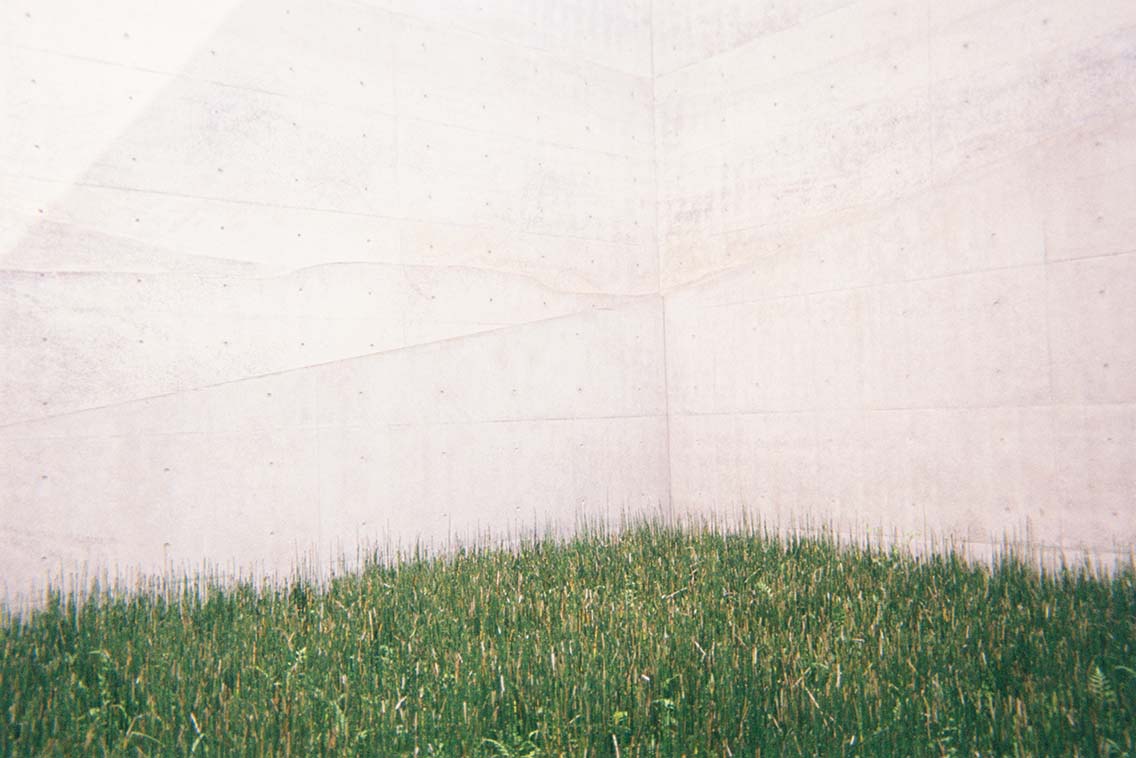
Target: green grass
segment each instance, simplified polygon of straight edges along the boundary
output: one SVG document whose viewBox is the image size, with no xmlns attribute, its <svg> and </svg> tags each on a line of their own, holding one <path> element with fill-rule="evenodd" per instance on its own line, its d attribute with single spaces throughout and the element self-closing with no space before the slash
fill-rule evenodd
<svg viewBox="0 0 1136 758">
<path fill-rule="evenodd" d="M 56 593 L 42 610 L 0 624 L 0 755 L 623 755 L 961 755 L 1136 755 L 1136 576 L 1130 567 L 1106 578 L 1071 569 L 1044 576 L 1011 559 L 992 570 L 949 556 L 917 560 L 878 550 L 838 547 L 831 541 L 641 526 L 622 533 L 535 542 L 519 550 L 485 549 L 369 567 L 320 587 L 302 582 L 267 590 L 186 581 L 181 588 L 103 595 L 83 603 Z"/>
</svg>

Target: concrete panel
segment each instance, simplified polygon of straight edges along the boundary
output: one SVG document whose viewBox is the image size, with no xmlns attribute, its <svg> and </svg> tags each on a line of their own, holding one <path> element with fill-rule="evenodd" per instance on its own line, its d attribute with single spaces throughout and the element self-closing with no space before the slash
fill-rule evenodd
<svg viewBox="0 0 1136 758">
<path fill-rule="evenodd" d="M 785 298 L 734 306 L 683 309 L 679 306 L 668 308 L 667 321 L 668 351 L 668 384 L 673 412 L 680 413 L 693 411 L 716 412 L 754 410 L 776 411 L 803 410 L 811 408 L 811 350 L 807 338 L 808 325 L 807 302 L 802 298 Z"/>
<path fill-rule="evenodd" d="M 652 88 L 650 78 L 614 72 L 595 64 L 558 58 L 528 47 L 505 45 L 474 33 L 406 18 L 399 31 L 397 45 L 397 95 L 401 113 L 411 118 L 558 145 L 640 157 L 651 157 Z"/>
<path fill-rule="evenodd" d="M 1074 404 L 1127 403 L 1136 402 L 1136 254 L 1128 254 L 1055 264 L 1049 267 L 1048 289 L 1054 394 L 1058 402 Z"/>
<path fill-rule="evenodd" d="M 817 20 L 818 28 L 792 25 L 658 79 L 660 170 L 660 238 L 664 288 L 738 264 L 738 238 L 769 234 L 771 227 L 812 228 L 844 224 L 831 217 L 868 205 L 889 202 L 927 185 L 932 165 L 925 12 L 905 3 L 879 2 L 840 7 Z M 699 199 L 701 213 L 690 214 L 690 200 Z M 705 218 L 709 223 L 690 229 Z"/>
<path fill-rule="evenodd" d="M 159 70 L 176 70 L 241 4 L 241 0 L 208 0 L 190 5 L 158 4 L 141 0 L 119 0 L 98 6 L 64 0 L 45 2 L 16 1 L 5 3 L 3 9 L 4 42 L 13 46 L 50 52 L 73 58 L 104 61 L 113 65 Z"/>
<path fill-rule="evenodd" d="M 1136 408 L 1131 403 L 1101 406 L 1069 406 L 1058 408 L 1055 419 L 1058 482 L 1055 488 L 1061 537 L 1065 545 L 1099 544 L 1103 536 L 1122 548 L 1131 546 L 1136 538 L 1136 528 L 1132 517 L 1133 495 L 1136 490 Z"/>
<path fill-rule="evenodd" d="M 616 302 L 604 293 L 650 293 L 655 287 L 650 80 L 486 34 L 474 33 L 391 9 L 346 3 L 275 5 L 251 0 L 168 19 L 126 3 L 86 19 L 92 26 L 82 33 L 62 2 L 26 11 L 6 8 L 18 30 L 3 74 L 20 106 L 5 113 L 8 174 L 0 184 L 3 267 L 16 270 L 5 285 L 5 349 L 21 352 L 1 418 L 11 420 L 96 406 L 531 321 Z M 494 87 L 506 71 L 533 70 L 528 88 Z M 454 96 L 475 90 L 484 130 Z M 550 124 L 542 130 L 514 129 L 523 112 Z M 455 55 L 419 54 L 423 39 Z M 441 111 L 423 110 L 411 95 L 441 103 Z M 512 144 L 519 135 L 529 139 L 525 153 Z M 479 70 L 469 64 L 472 55 L 489 62 Z"/>
<path fill-rule="evenodd" d="M 692 298 L 673 297 L 668 303 L 668 364 L 673 408 L 677 412 L 692 410 L 713 412 L 796 411 L 838 407 L 876 409 L 1045 404 L 1050 398 L 1049 353 L 1046 318 L 1045 270 L 1037 266 L 808 295 L 707 305 Z"/>
<path fill-rule="evenodd" d="M 396 70 L 395 46 L 402 33 L 400 20 L 379 4 L 336 1 L 317 4 L 263 0 L 247 0 L 236 5 L 194 57 L 177 73 L 182 77 L 221 83 L 230 87 L 273 94 L 313 104 L 343 106 L 358 112 L 395 113 Z"/>
<path fill-rule="evenodd" d="M 682 230 L 660 240 L 664 288 L 670 290 L 695 281 L 698 290 L 714 301 L 728 301 L 757 296 L 787 296 L 1024 265 L 1043 262 L 1051 246 L 1045 224 L 1045 177 L 1036 160 L 997 164 L 981 174 L 926 188 L 890 202 L 877 202 L 841 209 L 803 224 L 797 216 L 778 216 L 759 226 L 717 233 L 710 225 Z"/>
<path fill-rule="evenodd" d="M 554 292 L 529 279 L 466 267 L 442 268 L 350 263 L 312 267 L 276 277 L 252 277 L 110 273 L 8 273 L 0 287 L 0 311 L 7 316 L 0 343 L 10 373 L 0 405 L 0 423 L 52 415 L 219 383 L 224 381 L 476 333 L 625 302 L 621 297 Z"/>
<path fill-rule="evenodd" d="M 945 50 L 932 46 L 935 104 L 932 140 L 935 147 L 934 165 L 936 176 L 947 177 L 968 170 L 975 170 L 1088 124 L 1106 124 L 1132 115 L 1132 96 L 1136 91 L 1136 75 L 1128 61 L 1135 50 L 1131 31 L 1124 28 L 1135 20 L 1120 18 L 1121 28 L 1103 36 L 1046 50 L 1038 60 L 1024 55 L 1007 62 L 1002 51 L 983 63 L 972 75 L 955 75 L 955 60 L 965 60 L 976 42 L 971 41 L 978 29 L 961 31 L 934 38 Z M 982 25 L 986 47 L 1003 51 L 1007 47 L 992 36 L 992 30 L 978 18 L 973 23 Z M 938 80 L 937 71 L 949 72 L 950 78 Z"/>
<path fill-rule="evenodd" d="M 281 569 L 309 549 L 366 538 L 446 537 L 431 514 L 447 512 L 446 529 L 507 528 L 514 520 L 569 523 L 577 513 L 666 505 L 665 400 L 657 257 L 649 3 L 314 3 L 231 0 L 186 7 L 118 0 L 95 9 L 62 0 L 2 4 L 0 82 L 11 106 L 0 115 L 0 352 L 6 367 L 0 406 L 5 472 L 0 482 L 3 577 L 14 592 L 43 577 L 44 567 L 161 566 L 164 561 L 236 561 Z"/>
<path fill-rule="evenodd" d="M 624 244 L 646 245 L 654 239 L 650 224 L 653 217 L 653 174 L 651 161 L 572 149 L 549 144 L 520 142 L 516 139 L 439 124 L 403 122 L 399 138 L 400 183 L 405 213 L 413 219 L 492 226 Z"/>
<path fill-rule="evenodd" d="M 1000 544 L 1003 540 L 1049 546 L 1065 546 L 1053 499 L 1055 456 L 1053 409 L 1045 406 L 1001 407 L 918 411 L 911 414 L 910 456 L 913 484 L 910 502 L 924 511 L 923 534 L 945 536 L 971 543 Z M 1096 533 L 1091 543 L 1067 547 L 1113 548 L 1109 534 Z"/>
<path fill-rule="evenodd" d="M 6 538 L 21 549 L 6 553 L 1 571 L 11 592 L 29 588 L 48 570 L 139 566 L 146 571 L 160 570 L 166 562 L 287 571 L 297 555 L 319 548 L 326 559 L 336 544 L 351 553 L 359 540 L 405 542 L 551 525 L 570 526 L 577 517 L 598 517 L 666 506 L 666 416 L 662 383 L 660 308 L 648 301 L 624 308 L 591 312 L 421 347 L 400 350 L 0 428 L 0 446 L 6 465 L 2 505 Z"/>
<path fill-rule="evenodd" d="M 328 209 L 356 213 L 394 211 L 399 206 L 395 182 L 395 124 L 391 116 L 325 105 L 317 110 L 293 99 L 193 81 L 179 80 L 170 86 L 91 167 L 82 181 L 91 184 L 268 205 Z"/>
<path fill-rule="evenodd" d="M 1136 141 L 1130 137 L 1136 128 L 1136 116 L 1114 123 L 1101 125 L 1091 124 L 1075 131 L 1048 150 L 1053 157 L 1044 174 L 1043 196 L 1045 245 L 1048 259 L 1057 260 L 1107 255 L 1133 251 L 1132 229 L 1136 227 L 1136 182 L 1132 178 L 1136 173 Z"/>
<path fill-rule="evenodd" d="M 302 267 L 340 261 L 397 262 L 403 222 L 392 217 L 337 212 L 333 210 L 256 205 L 231 200 L 184 196 L 127 188 L 68 184 L 64 200 L 38 208 L 38 199 L 61 185 L 57 182 L 20 177 L 0 183 L 5 209 L 0 215 L 0 237 L 9 243 L 3 258 L 5 268 L 27 271 L 119 271 L 143 273 L 185 273 L 252 276 L 286 273 Z"/>
<path fill-rule="evenodd" d="M 550 529 L 568 531 L 587 521 L 618 521 L 625 513 L 664 513 L 666 468 L 665 417 L 651 416 L 642 418 L 541 420 L 452 425 L 426 429 L 414 425 L 383 430 L 351 428 L 320 430 L 321 466 L 331 474 L 322 483 L 320 534 L 336 536 L 346 549 L 354 549 L 354 540 L 412 543 L 416 538 L 439 545 L 450 539 L 472 542 L 484 534 L 500 537 Z M 471 493 L 493 492 L 476 507 L 470 507 Z M 632 451 L 629 467 L 620 451 Z"/>
<path fill-rule="evenodd" d="M 774 525 L 793 525 L 815 516 L 816 488 L 818 484 L 814 417 L 806 413 L 671 415 L 671 448 L 672 504 L 676 514 L 702 516 L 711 513 L 749 512 Z"/>
<path fill-rule="evenodd" d="M 1131 490 L 1129 438 L 1131 415 L 1110 410 L 1109 443 L 1094 455 L 1101 461 L 1089 474 L 1059 462 L 1098 447 L 1099 417 L 1069 425 L 1069 410 L 1038 407 L 895 411 L 844 411 L 697 415 L 672 417 L 672 465 L 674 506 L 677 512 L 745 511 L 778 526 L 830 526 L 855 536 L 880 535 L 918 546 L 937 539 L 997 545 L 1005 538 L 1042 546 L 1106 551 L 1122 549 L 1132 541 L 1129 531 L 1114 532 L 1109 525 L 1125 518 L 1122 502 Z M 1092 517 L 1080 522 L 1075 513 L 1087 507 Z"/>
<path fill-rule="evenodd" d="M 1109 1 L 1086 8 L 1066 1 L 911 4 L 892 0 L 760 7 L 725 1 L 655 4 L 660 284 L 665 295 L 674 507 L 680 511 L 749 508 L 784 525 L 811 518 L 854 530 L 878 529 L 997 545 L 1003 536 L 1045 545 L 1110 550 L 1131 544 L 1135 490 L 1128 453 L 1136 294 L 1131 291 L 1133 129 L 1132 3 Z"/>
</svg>

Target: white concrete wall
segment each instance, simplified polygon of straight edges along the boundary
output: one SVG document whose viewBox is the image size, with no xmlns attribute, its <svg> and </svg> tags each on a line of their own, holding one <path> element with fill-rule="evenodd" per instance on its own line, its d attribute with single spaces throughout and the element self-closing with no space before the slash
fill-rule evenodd
<svg viewBox="0 0 1136 758">
<path fill-rule="evenodd" d="M 745 508 L 783 524 L 811 518 L 854 530 L 881 529 L 904 540 L 932 533 L 984 544 L 1015 536 L 1052 546 L 1106 550 L 1136 544 L 1136 37 L 1136 5 L 1127 0 L 951 3 L 885 0 L 769 2 L 659 0 L 654 15 L 661 277 L 665 297 L 673 501 L 678 512 Z"/>
<path fill-rule="evenodd" d="M 649 7 L 647 0 L 552 2 L 206 0 L 202 2 L 2 0 L 0 10 L 0 342 L 0 575 L 12 593 L 59 569 L 211 561 L 286 569 L 296 552 L 366 539 L 409 540 L 572 520 L 578 514 L 654 508 L 666 503 L 665 414 L 657 260 Z"/>
<path fill-rule="evenodd" d="M 198 2 L 0 0 L 0 576 L 9 595 L 64 569 L 212 562 L 286 570 L 298 551 L 352 549 L 355 540 L 435 539 L 621 511 L 749 512 L 785 524 L 811 518 L 851 528 L 998 542 L 1006 531 L 1044 545 L 1105 549 L 1136 544 L 1136 12 L 1127 0 L 1017 2 L 573 0 L 205 0 Z"/>
</svg>

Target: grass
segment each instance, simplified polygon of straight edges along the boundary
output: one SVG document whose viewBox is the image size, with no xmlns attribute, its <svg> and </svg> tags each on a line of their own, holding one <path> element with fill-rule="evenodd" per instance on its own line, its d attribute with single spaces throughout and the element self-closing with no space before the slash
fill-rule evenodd
<svg viewBox="0 0 1136 758">
<path fill-rule="evenodd" d="M 81 603 L 73 595 L 53 594 L 41 610 L 0 623 L 0 755 L 396 755 L 545 756 L 766 755 L 975 756 L 1136 755 L 1136 575 L 1130 567 L 1106 578 L 1079 568 L 1043 575 L 1010 558 L 991 570 L 949 555 L 917 560 L 877 549 L 837 547 L 832 541 L 642 526 L 623 532 L 533 542 L 520 549 L 472 549 L 437 558 L 418 556 L 389 566 L 376 563 L 321 587 L 301 581 L 274 590 L 187 580 L 178 587 L 100 595 Z"/>
</svg>

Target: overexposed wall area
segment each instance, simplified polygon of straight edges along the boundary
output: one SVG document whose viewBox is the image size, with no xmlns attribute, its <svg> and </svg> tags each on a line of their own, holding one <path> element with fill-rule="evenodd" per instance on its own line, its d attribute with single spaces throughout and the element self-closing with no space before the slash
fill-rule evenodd
<svg viewBox="0 0 1136 758">
<path fill-rule="evenodd" d="M 935 534 L 987 545 L 1012 536 L 1059 548 L 1129 549 L 1136 541 L 1136 5 L 1126 0 L 1017 2 L 911 2 L 904 0 L 690 3 L 662 0 L 654 8 L 661 281 L 665 296 L 673 500 L 679 512 L 745 507 L 785 525 L 808 517 L 855 530 L 878 529 L 907 541 Z"/>
<path fill-rule="evenodd" d="M 199 560 L 283 570 L 311 548 L 354 550 L 355 540 L 435 540 L 666 505 L 665 416 L 657 262 L 648 2 L 465 2 L 217 0 L 198 2 L 3 0 L 0 9 L 0 321 L 0 576 L 13 594 L 53 573 L 115 565 L 150 569 Z"/>
</svg>

